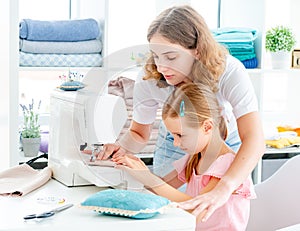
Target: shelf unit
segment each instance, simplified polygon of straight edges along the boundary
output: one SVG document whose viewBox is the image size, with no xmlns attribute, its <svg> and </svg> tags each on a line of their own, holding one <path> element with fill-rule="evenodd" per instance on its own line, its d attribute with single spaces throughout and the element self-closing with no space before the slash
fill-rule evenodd
<svg viewBox="0 0 300 231">
<path fill-rule="evenodd" d="M 104 76 L 103 72 L 106 70 L 102 67 L 23 67 L 25 66 L 18 67 L 19 62 L 18 55 L 16 53 L 16 60 L 13 62 L 16 66 L 15 70 L 18 72 L 18 78 L 14 81 L 18 90 L 14 92 L 18 97 L 14 97 L 17 102 L 13 105 L 18 105 L 19 97 L 22 102 L 22 96 L 27 98 L 27 100 L 33 98 L 42 100 L 42 108 L 44 105 L 44 117 L 47 117 L 47 111 L 49 114 L 50 98 L 50 92 L 62 83 L 58 77 L 63 74 L 66 74 L 70 71 L 78 71 L 83 74 L 91 76 L 89 80 L 94 76 Z M 103 42 L 102 54 L 105 55 L 107 51 L 107 18 L 108 0 L 70 0 L 71 5 L 69 14 L 71 18 L 77 19 L 82 18 L 94 18 L 101 24 L 102 30 L 102 44 Z M 13 0 L 12 7 L 9 8 L 11 14 L 15 16 L 15 19 L 9 23 L 17 27 L 13 36 L 14 40 L 10 39 L 11 42 L 15 41 L 13 44 L 17 47 L 19 43 L 18 39 L 19 29 L 18 31 L 19 17 L 14 15 L 19 13 L 19 9 L 18 0 Z M 16 138 L 12 139 L 13 144 L 11 146 L 14 151 L 9 154 L 11 159 L 9 165 L 14 166 L 20 162 L 20 154 L 18 148 L 19 139 L 17 135 Z M 21 120 L 17 111 L 16 114 L 15 127 L 10 126 L 10 130 L 17 131 Z M 95 84 L 89 84 L 91 89 L 97 85 Z"/>
</svg>

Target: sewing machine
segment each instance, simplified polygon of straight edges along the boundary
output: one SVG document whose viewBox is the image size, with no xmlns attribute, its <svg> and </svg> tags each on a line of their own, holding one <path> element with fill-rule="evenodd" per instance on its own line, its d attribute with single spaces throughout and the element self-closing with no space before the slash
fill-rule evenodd
<svg viewBox="0 0 300 231">
<path fill-rule="evenodd" d="M 99 148 L 101 144 L 114 143 L 117 138 L 127 119 L 127 113 L 126 106 L 123 99 L 117 96 L 106 94 L 101 95 L 94 92 L 83 89 L 78 91 L 70 91 L 54 90 L 50 99 L 51 107 L 50 112 L 49 151 L 49 165 L 53 171 L 53 178 L 68 186 L 93 185 L 101 187 L 110 187 L 138 190 L 144 187 L 123 170 L 117 169 L 110 165 L 111 161 L 104 162 L 103 166 L 94 166 L 90 164 L 90 155 L 82 153 L 82 149 L 86 147 L 91 149 L 95 148 Z"/>
</svg>

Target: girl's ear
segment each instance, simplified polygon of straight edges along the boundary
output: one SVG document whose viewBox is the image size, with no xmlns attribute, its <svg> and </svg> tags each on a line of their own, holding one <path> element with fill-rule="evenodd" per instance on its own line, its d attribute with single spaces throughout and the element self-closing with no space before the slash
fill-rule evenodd
<svg viewBox="0 0 300 231">
<path fill-rule="evenodd" d="M 204 132 L 206 133 L 210 132 L 213 128 L 213 124 L 212 120 L 208 119 L 206 119 L 203 123 L 202 127 L 203 127 Z"/>
</svg>

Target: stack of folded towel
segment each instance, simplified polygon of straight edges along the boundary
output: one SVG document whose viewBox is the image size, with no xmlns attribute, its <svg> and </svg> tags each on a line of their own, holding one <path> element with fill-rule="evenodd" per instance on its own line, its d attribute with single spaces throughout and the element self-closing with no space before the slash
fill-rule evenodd
<svg viewBox="0 0 300 231">
<path fill-rule="evenodd" d="M 246 68 L 257 68 L 258 64 L 257 58 L 254 47 L 254 42 L 257 37 L 257 32 L 255 29 L 247 28 L 227 27 L 219 28 L 215 30 L 212 30 L 213 35 L 216 40 L 227 48 L 231 55 L 237 58 L 243 63 Z"/>
<path fill-rule="evenodd" d="M 49 21 L 44 21 L 28 19 L 22 19 L 19 25 L 19 35 L 20 41 L 19 45 L 20 55 L 20 66 L 51 67 L 93 67 L 102 65 L 102 54 L 101 56 L 102 47 L 101 30 L 99 24 L 96 20 L 92 19 L 67 20 Z"/>
</svg>

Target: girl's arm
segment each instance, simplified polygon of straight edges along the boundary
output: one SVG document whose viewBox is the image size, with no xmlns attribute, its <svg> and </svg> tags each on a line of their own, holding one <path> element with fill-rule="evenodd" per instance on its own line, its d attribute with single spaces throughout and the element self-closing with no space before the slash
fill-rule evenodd
<svg viewBox="0 0 300 231">
<path fill-rule="evenodd" d="M 193 214 L 197 216 L 204 211 L 206 211 L 203 221 L 207 220 L 215 210 L 225 204 L 236 188 L 249 176 L 259 160 L 265 152 L 265 146 L 262 126 L 258 112 L 252 112 L 240 117 L 237 121 L 240 136 L 242 143 L 240 148 L 232 164 L 226 173 L 212 190 L 206 193 L 200 195 L 186 202 L 180 203 L 180 207 L 187 210 L 194 209 Z"/>
<path fill-rule="evenodd" d="M 146 186 L 146 188 L 150 190 L 156 194 L 164 197 L 169 199 L 170 201 L 179 202 L 185 201 L 191 199 L 192 197 L 178 190 L 167 183 L 164 180 L 153 174 L 152 174 L 148 168 L 141 159 L 133 155 L 127 155 L 121 155 L 115 156 L 111 159 L 118 164 L 115 168 L 120 168 L 126 170 L 130 174 L 136 179 Z M 179 183 L 177 177 L 174 177 L 176 170 L 170 173 L 167 177 L 170 183 L 174 185 L 182 185 L 182 183 Z"/>
<path fill-rule="evenodd" d="M 166 183 L 177 189 L 177 188 L 181 187 L 184 183 L 180 180 L 178 178 L 178 174 L 176 170 L 171 171 L 169 174 L 168 174 L 162 178 Z"/>
</svg>

